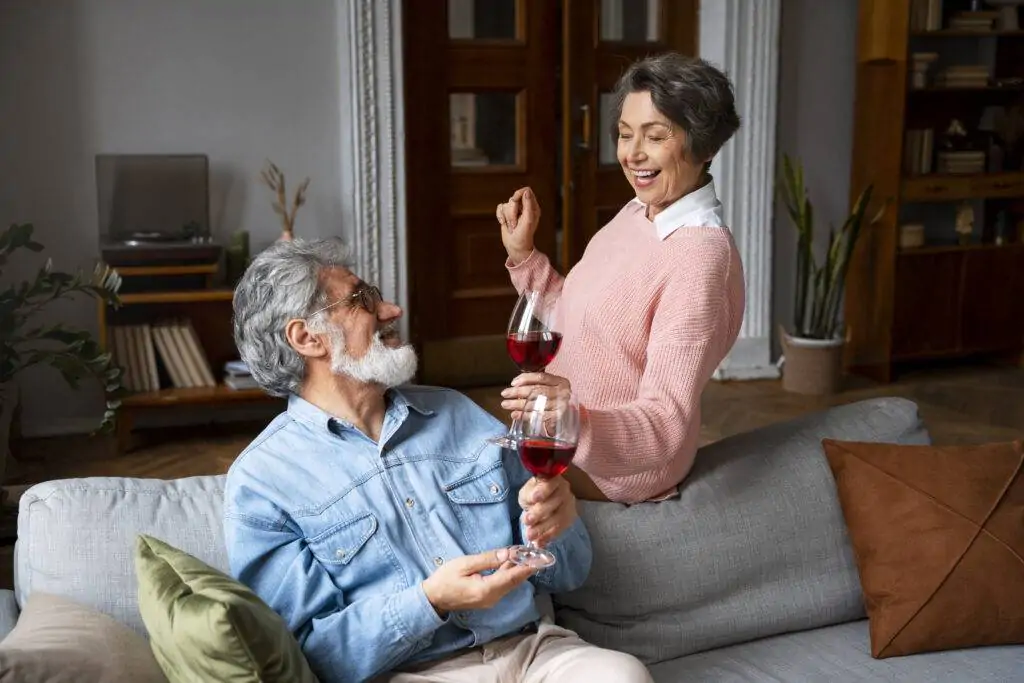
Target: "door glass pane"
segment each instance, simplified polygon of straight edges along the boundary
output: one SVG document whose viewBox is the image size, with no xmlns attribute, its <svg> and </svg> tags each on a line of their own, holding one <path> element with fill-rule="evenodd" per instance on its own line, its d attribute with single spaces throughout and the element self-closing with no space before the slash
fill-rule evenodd
<svg viewBox="0 0 1024 683">
<path fill-rule="evenodd" d="M 602 41 L 609 42 L 641 43 L 656 42 L 660 40 L 661 26 L 660 0 L 600 0 L 600 36 Z"/>
<path fill-rule="evenodd" d="M 450 117 L 450 138 L 452 165 L 461 167 L 472 166 L 514 165 L 518 164 L 517 93 L 492 92 L 480 93 L 450 93 L 449 107 Z"/>
<path fill-rule="evenodd" d="M 448 31 L 450 39 L 491 40 L 513 40 L 517 38 L 516 0 L 448 0 Z"/>
<path fill-rule="evenodd" d="M 600 165 L 617 165 L 616 142 L 611 133 L 614 113 L 613 108 L 613 94 L 606 92 L 599 95 L 599 118 L 597 134 L 598 138 L 598 160 Z"/>
</svg>

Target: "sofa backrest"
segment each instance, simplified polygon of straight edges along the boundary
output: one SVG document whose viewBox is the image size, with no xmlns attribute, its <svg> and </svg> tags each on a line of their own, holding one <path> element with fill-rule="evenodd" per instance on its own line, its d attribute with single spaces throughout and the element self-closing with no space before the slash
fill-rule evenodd
<svg viewBox="0 0 1024 683">
<path fill-rule="evenodd" d="M 226 572 L 227 562 L 222 523 L 223 475 L 166 480 L 101 477 L 57 480 L 39 484 L 25 492 L 19 502 L 18 537 L 15 550 L 15 593 L 20 606 L 32 591 L 42 591 L 65 596 L 90 605 L 145 635 L 138 607 L 134 557 L 136 535 L 144 532 L 190 553 L 214 567 Z"/>
<path fill-rule="evenodd" d="M 554 598 L 558 621 L 594 644 L 631 653 L 650 664 L 738 642 L 859 619 L 864 616 L 862 591 L 834 481 L 821 444 L 822 438 L 926 445 L 930 440 L 913 402 L 892 397 L 848 404 L 718 441 L 701 449 L 677 500 L 628 506 L 609 503 L 580 503 L 580 515 L 585 519 L 594 547 L 593 569 L 583 588 Z"/>
</svg>

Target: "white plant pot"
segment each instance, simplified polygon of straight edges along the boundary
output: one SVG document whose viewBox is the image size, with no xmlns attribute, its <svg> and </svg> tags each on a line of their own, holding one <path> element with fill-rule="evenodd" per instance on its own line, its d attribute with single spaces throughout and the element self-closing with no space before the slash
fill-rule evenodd
<svg viewBox="0 0 1024 683">
<path fill-rule="evenodd" d="M 813 339 L 790 336 L 784 329 L 780 328 L 780 339 L 783 350 L 782 384 L 784 390 L 795 393 L 813 395 L 826 395 L 836 393 L 840 388 L 842 376 L 842 360 L 845 343 L 845 338 L 826 339 Z"/>
</svg>

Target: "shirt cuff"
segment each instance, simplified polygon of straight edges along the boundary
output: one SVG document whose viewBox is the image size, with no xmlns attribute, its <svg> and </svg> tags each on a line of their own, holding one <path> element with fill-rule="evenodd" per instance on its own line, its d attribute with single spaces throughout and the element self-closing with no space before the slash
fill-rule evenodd
<svg viewBox="0 0 1024 683">
<path fill-rule="evenodd" d="M 395 599 L 392 603 L 392 609 L 395 615 L 396 621 L 406 637 L 412 639 L 418 639 L 429 635 L 445 624 L 447 620 L 441 618 L 427 598 L 421 583 L 395 595 Z"/>
<path fill-rule="evenodd" d="M 507 257 L 505 265 L 507 269 L 512 270 L 518 269 L 524 267 L 532 260 L 534 256 L 537 252 L 535 247 L 535 249 L 531 251 L 527 258 L 517 264 L 514 264 L 511 257 Z"/>
</svg>

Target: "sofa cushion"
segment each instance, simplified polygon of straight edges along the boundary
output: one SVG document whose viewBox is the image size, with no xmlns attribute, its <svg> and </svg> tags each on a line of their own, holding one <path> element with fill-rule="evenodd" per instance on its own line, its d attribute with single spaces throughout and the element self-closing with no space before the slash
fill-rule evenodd
<svg viewBox="0 0 1024 683">
<path fill-rule="evenodd" d="M 128 680 L 134 683 L 166 683 L 166 679 L 148 647 L 145 639 L 134 631 L 92 608 L 62 597 L 35 591 L 29 598 L 14 629 L 0 644 L 0 683 L 121 683 Z"/>
<path fill-rule="evenodd" d="M 987 645 L 1024 644 L 1024 510 L 1024 446 L 1023 442 L 951 447 L 907 446 L 825 440 L 823 446 L 836 478 L 840 501 L 850 534 L 871 625 L 872 656 L 881 658 L 930 651 Z"/>
<path fill-rule="evenodd" d="M 189 683 L 193 681 L 231 681 L 235 683 L 317 683 L 299 645 L 283 619 L 242 583 L 154 537 L 139 535 L 136 554 L 140 610 L 149 633 L 153 652 L 171 683 Z"/>
<path fill-rule="evenodd" d="M 57 480 L 35 485 L 22 496 L 19 506 L 18 539 L 15 551 L 15 586 L 18 603 L 24 605 L 29 594 L 38 591 L 64 596 L 93 607 L 144 634 L 145 630 L 138 611 L 136 578 L 133 561 L 136 538 L 140 532 L 158 537 L 219 569 L 228 569 L 222 522 L 223 475 L 168 480 L 99 477 Z"/>
<path fill-rule="evenodd" d="M 594 544 L 593 570 L 581 589 L 555 597 L 557 620 L 597 645 L 632 653 L 648 664 L 756 638 L 863 618 L 864 610 L 859 581 L 833 478 L 821 447 L 822 438 L 923 444 L 929 441 L 914 404 L 902 399 L 888 398 L 858 402 L 724 439 L 700 449 L 693 469 L 675 500 L 629 506 L 612 503 L 581 502 L 578 506 Z"/>
<path fill-rule="evenodd" d="M 722 683 L 872 683 L 879 682 L 1004 683 L 1021 680 L 1021 673 L 1024 669 L 1024 646 L 1007 646 L 948 651 L 885 659 L 873 659 L 869 652 L 868 621 L 863 620 L 807 631 L 782 635 L 702 653 L 652 666 L 650 671 L 656 683 L 684 683 L 712 681 Z"/>
</svg>

